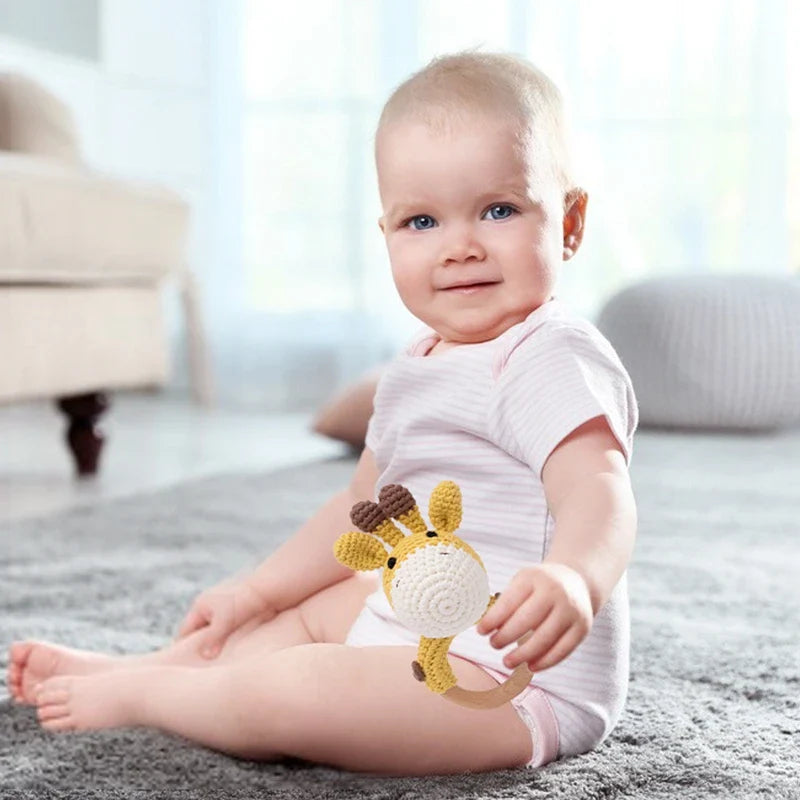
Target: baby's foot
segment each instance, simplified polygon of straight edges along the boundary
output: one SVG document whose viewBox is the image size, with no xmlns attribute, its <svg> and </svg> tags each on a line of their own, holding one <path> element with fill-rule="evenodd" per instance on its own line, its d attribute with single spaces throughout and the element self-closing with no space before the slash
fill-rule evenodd
<svg viewBox="0 0 800 800">
<path fill-rule="evenodd" d="M 65 675 L 48 678 L 34 690 L 38 718 L 43 728 L 52 732 L 81 731 L 123 726 L 135 724 L 136 699 L 145 688 L 147 678 L 143 670 L 115 670 L 92 675 Z"/>
<path fill-rule="evenodd" d="M 62 675 L 84 675 L 108 670 L 121 664 L 122 658 L 68 648 L 46 642 L 13 642 L 10 649 L 7 683 L 10 694 L 18 703 L 34 704 L 35 700 L 33 690 L 36 685 L 53 676 Z"/>
</svg>

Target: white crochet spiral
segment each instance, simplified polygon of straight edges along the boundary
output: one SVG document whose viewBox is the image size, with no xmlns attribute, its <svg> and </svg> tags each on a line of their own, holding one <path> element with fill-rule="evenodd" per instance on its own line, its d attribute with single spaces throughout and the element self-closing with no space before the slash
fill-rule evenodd
<svg viewBox="0 0 800 800">
<path fill-rule="evenodd" d="M 476 623 L 487 607 L 489 596 L 488 576 L 481 564 L 468 552 L 452 543 L 438 542 L 419 548 L 410 553 L 396 569 L 391 584 L 391 602 L 398 618 L 407 628 L 425 637 L 438 638 L 457 635 Z"/>
</svg>

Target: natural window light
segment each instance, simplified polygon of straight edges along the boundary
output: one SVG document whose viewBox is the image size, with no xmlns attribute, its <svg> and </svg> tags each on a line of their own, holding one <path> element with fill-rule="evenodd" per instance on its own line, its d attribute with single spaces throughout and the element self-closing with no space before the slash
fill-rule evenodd
<svg viewBox="0 0 800 800">
<path fill-rule="evenodd" d="M 247 303 L 254 310 L 289 312 L 302 309 L 355 310 L 395 303 L 377 220 L 380 211 L 372 167 L 372 133 L 383 100 L 394 85 L 435 55 L 473 46 L 520 51 L 556 79 L 568 100 L 579 178 L 590 194 L 585 248 L 563 272 L 560 291 L 579 309 L 589 314 L 620 285 L 633 279 L 670 272 L 735 271 L 786 272 L 800 264 L 800 156 L 797 133 L 800 57 L 787 44 L 786 31 L 800 26 L 797 4 L 738 2 L 682 2 L 650 8 L 645 22 L 637 2 L 573 3 L 574 15 L 564 14 L 560 4 L 507 0 L 487 5 L 479 0 L 430 0 L 405 4 L 404 18 L 388 18 L 387 4 L 365 0 L 331 0 L 282 4 L 246 0 L 242 30 L 244 219 L 243 229 Z"/>
</svg>

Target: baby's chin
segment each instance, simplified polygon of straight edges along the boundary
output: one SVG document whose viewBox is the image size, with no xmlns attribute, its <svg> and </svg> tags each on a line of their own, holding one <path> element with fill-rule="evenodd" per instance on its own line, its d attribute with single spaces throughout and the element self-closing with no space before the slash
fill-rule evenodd
<svg viewBox="0 0 800 800">
<path fill-rule="evenodd" d="M 428 325 L 434 329 L 444 342 L 454 345 L 477 344 L 495 339 L 510 328 L 526 319 L 528 315 L 534 311 L 535 307 L 511 316 L 505 317 L 488 322 L 484 319 L 461 319 L 456 322 L 445 323 L 441 321 L 429 322 Z"/>
</svg>

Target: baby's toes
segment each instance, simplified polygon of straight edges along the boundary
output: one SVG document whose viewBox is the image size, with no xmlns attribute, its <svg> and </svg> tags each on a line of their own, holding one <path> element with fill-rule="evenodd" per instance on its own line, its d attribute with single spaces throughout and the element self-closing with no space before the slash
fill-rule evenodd
<svg viewBox="0 0 800 800">
<path fill-rule="evenodd" d="M 75 680 L 74 676 L 62 676 L 60 675 L 47 678 L 38 683 L 34 688 L 34 693 L 37 698 L 38 703 L 38 697 L 61 691 L 70 691 Z"/>
<path fill-rule="evenodd" d="M 40 724 L 43 729 L 52 732 L 57 732 L 76 731 L 77 727 L 73 717 L 69 714 L 58 717 L 54 717 L 43 720 L 40 719 Z"/>
<path fill-rule="evenodd" d="M 7 687 L 12 697 L 15 701 L 20 702 L 23 700 L 21 688 L 22 676 L 22 671 L 20 667 L 13 663 L 11 663 L 8 668 L 7 675 Z"/>
<path fill-rule="evenodd" d="M 24 667 L 28 659 L 33 648 L 34 643 L 30 641 L 21 642 L 17 641 L 12 643 L 9 649 L 10 662 L 20 668 Z"/>
<path fill-rule="evenodd" d="M 34 687 L 34 697 L 37 706 L 41 707 L 56 702 L 63 702 L 69 699 L 72 682 L 71 677 L 56 676 L 43 681 Z"/>
<path fill-rule="evenodd" d="M 43 728 L 53 731 L 68 730 L 74 729 L 74 721 L 71 710 L 71 694 L 70 687 L 65 684 L 63 679 L 56 678 L 46 681 L 38 687 L 36 693 L 37 715 L 39 721 Z"/>
<path fill-rule="evenodd" d="M 54 702 L 39 706 L 37 710 L 37 716 L 40 722 L 45 722 L 68 715 L 70 711 L 68 703 L 66 700 L 63 702 Z"/>
<path fill-rule="evenodd" d="M 39 684 L 34 689 L 34 693 L 35 703 L 38 707 L 40 711 L 52 706 L 59 706 L 68 704 L 71 697 L 71 687 L 69 678 L 56 677 L 51 679 L 46 680 Z"/>
</svg>

